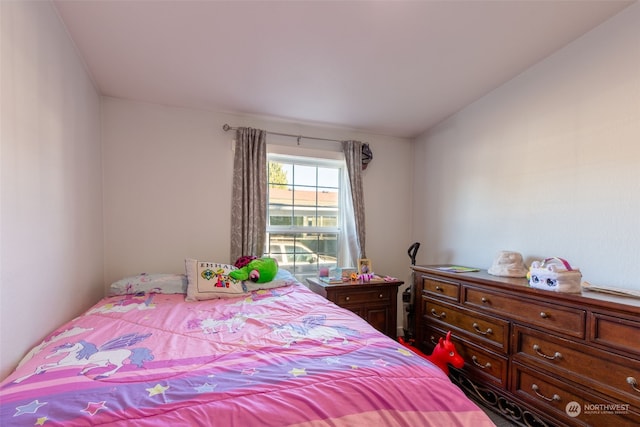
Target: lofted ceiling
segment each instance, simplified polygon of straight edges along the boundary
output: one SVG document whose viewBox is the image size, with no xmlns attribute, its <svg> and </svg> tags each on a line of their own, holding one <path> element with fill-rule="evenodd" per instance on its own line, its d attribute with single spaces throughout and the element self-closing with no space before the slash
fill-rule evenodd
<svg viewBox="0 0 640 427">
<path fill-rule="evenodd" d="M 634 1 L 601 0 L 407 1 L 208 1 L 100 0 L 86 1 L 52 0 L 102 95 L 155 103 L 285 119 L 290 121 L 349 128 L 376 134 L 412 138 L 507 81 L 622 10 Z"/>
</svg>

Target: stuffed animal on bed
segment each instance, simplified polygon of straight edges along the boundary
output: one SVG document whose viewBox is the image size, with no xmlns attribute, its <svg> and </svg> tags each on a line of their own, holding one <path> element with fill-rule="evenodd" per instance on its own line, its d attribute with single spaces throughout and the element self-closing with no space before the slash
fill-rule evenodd
<svg viewBox="0 0 640 427">
<path fill-rule="evenodd" d="M 248 264 L 253 260 L 257 259 L 257 257 L 255 256 L 242 256 L 238 258 L 234 264 L 235 267 L 239 269 L 244 267 Z"/>
<path fill-rule="evenodd" d="M 251 259 L 244 267 L 232 271 L 228 274 L 231 278 L 242 281 L 250 280 L 257 283 L 264 283 L 272 281 L 275 277 L 278 271 L 278 266 L 277 261 L 273 258 L 266 257 L 262 258 Z"/>
</svg>

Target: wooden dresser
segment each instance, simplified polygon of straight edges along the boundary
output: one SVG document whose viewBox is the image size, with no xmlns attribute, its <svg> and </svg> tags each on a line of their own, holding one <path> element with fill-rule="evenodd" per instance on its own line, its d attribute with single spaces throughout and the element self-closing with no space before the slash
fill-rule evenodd
<svg viewBox="0 0 640 427">
<path fill-rule="evenodd" d="M 405 282 L 396 280 L 392 281 L 362 282 L 346 282 L 338 284 L 328 284 L 316 278 L 308 278 L 307 281 L 310 289 L 338 305 L 354 312 L 380 331 L 392 338 L 397 339 L 397 295 L 398 287 Z"/>
<path fill-rule="evenodd" d="M 465 360 L 464 369 L 451 369 L 451 377 L 469 396 L 495 409 L 518 424 L 529 426 L 640 426 L 640 300 L 587 291 L 580 294 L 566 294 L 529 288 L 525 278 L 507 278 L 489 275 L 486 271 L 459 273 L 444 272 L 433 266 L 414 266 L 416 299 L 416 344 L 429 354 L 436 342 L 450 330 L 456 347 Z"/>
</svg>

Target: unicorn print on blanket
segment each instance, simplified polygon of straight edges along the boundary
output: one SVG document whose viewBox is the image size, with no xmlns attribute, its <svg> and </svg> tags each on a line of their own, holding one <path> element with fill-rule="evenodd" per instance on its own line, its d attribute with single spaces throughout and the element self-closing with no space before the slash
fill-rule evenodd
<svg viewBox="0 0 640 427">
<path fill-rule="evenodd" d="M 284 347 L 289 347 L 293 343 L 304 340 L 313 340 L 320 341 L 324 344 L 328 344 L 331 340 L 340 340 L 343 345 L 349 343 L 347 337 L 353 337 L 358 335 L 357 331 L 343 326 L 330 326 L 326 325 L 326 315 L 316 315 L 314 316 L 307 316 L 302 319 L 302 324 L 296 324 L 290 323 L 278 326 L 274 330 L 277 335 L 285 342 Z"/>
<path fill-rule="evenodd" d="M 277 289 L 273 289 L 269 290 L 260 290 L 253 292 L 245 298 L 238 301 L 238 302 L 231 304 L 233 306 L 242 306 L 246 304 L 249 304 L 254 306 L 269 305 L 275 302 L 288 300 L 290 296 L 281 294 Z"/>
<path fill-rule="evenodd" d="M 195 319 L 191 320 L 187 323 L 187 327 L 190 329 L 200 328 L 204 334 L 212 334 L 222 332 L 226 329 L 227 332 L 232 333 L 240 331 L 246 324 L 248 320 L 252 319 L 257 320 L 268 317 L 266 314 L 262 314 L 238 312 L 231 315 L 216 319 L 212 318 L 200 319 Z"/>
<path fill-rule="evenodd" d="M 75 326 L 57 334 L 53 334 L 50 338 L 46 339 L 38 345 L 31 349 L 23 358 L 19 363 L 18 367 L 22 366 L 25 363 L 32 358 L 43 349 L 43 348 L 52 343 L 77 335 L 93 330 L 93 328 L 84 328 Z"/>
<path fill-rule="evenodd" d="M 141 335 L 142 334 L 131 333 L 108 341 L 99 347 L 93 344 L 83 340 L 73 343 L 67 343 L 54 347 L 51 354 L 47 355 L 46 359 L 64 355 L 60 360 L 38 366 L 33 373 L 14 380 L 15 383 L 19 383 L 33 376 L 55 369 L 79 366 L 84 367 L 78 374 L 83 375 L 96 368 L 105 368 L 113 366 L 111 370 L 99 374 L 95 379 L 107 378 L 115 373 L 124 366 L 126 360 L 139 368 L 143 367 L 144 362 L 153 360 L 153 355 L 148 348 L 128 348 L 148 338 L 152 333 Z"/>
<path fill-rule="evenodd" d="M 88 314 L 117 312 L 118 313 L 125 313 L 134 310 L 146 310 L 155 308 L 155 304 L 152 303 L 154 295 L 153 293 L 139 295 L 135 294 L 132 295 L 128 294 L 126 295 L 116 303 L 108 303 L 99 307 L 94 308 L 86 313 Z"/>
</svg>

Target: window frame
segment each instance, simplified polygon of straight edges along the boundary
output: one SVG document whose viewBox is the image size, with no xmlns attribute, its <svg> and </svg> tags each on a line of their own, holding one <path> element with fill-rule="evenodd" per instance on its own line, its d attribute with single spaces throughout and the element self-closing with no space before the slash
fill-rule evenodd
<svg viewBox="0 0 640 427">
<path fill-rule="evenodd" d="M 292 220 L 292 225 L 270 225 L 270 185 L 267 177 L 267 220 L 266 224 L 265 257 L 270 253 L 270 238 L 271 234 L 292 235 L 291 240 L 296 241 L 297 236 L 305 234 L 336 234 L 336 253 L 329 254 L 311 250 L 317 258 L 316 268 L 311 271 L 296 272 L 296 263 L 292 266 L 288 266 L 284 268 L 290 268 L 295 275 L 301 277 L 307 277 L 316 276 L 322 257 L 335 257 L 336 263 L 332 266 L 337 266 L 345 239 L 344 233 L 343 212 L 344 207 L 341 202 L 344 198 L 347 184 L 344 179 L 346 165 L 344 160 L 333 159 L 311 156 L 273 153 L 269 152 L 267 156 L 267 162 L 274 162 L 319 168 L 329 168 L 336 169 L 338 175 L 336 225 L 332 226 L 308 226 L 296 226 Z M 315 182 L 315 191 L 323 187 L 320 182 Z M 317 216 L 319 207 L 317 198 L 314 207 Z M 295 207 L 295 202 L 290 206 Z M 320 211 L 324 207 L 320 206 Z"/>
</svg>

